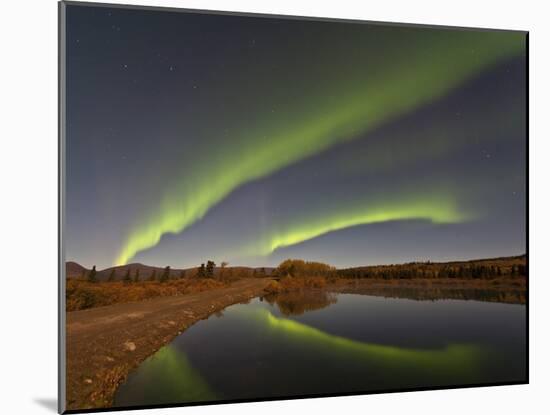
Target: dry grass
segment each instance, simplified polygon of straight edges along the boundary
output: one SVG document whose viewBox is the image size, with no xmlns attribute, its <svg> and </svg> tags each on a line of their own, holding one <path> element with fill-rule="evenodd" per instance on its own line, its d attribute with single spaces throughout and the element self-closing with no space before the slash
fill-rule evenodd
<svg viewBox="0 0 550 415">
<path fill-rule="evenodd" d="M 114 304 L 145 300 L 152 298 L 166 296 L 171 296 L 195 293 L 228 286 L 228 282 L 223 282 L 211 279 L 191 279 L 185 279 L 173 280 L 162 283 L 155 281 L 145 281 L 134 283 L 112 282 L 107 282 L 91 283 L 83 280 L 71 279 L 67 280 L 66 295 L 66 311 L 73 311 Z"/>
</svg>

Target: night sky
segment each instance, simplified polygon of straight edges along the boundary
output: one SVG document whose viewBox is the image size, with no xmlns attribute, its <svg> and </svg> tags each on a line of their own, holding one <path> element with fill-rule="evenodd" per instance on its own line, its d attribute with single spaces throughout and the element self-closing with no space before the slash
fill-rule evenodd
<svg viewBox="0 0 550 415">
<path fill-rule="evenodd" d="M 67 15 L 66 259 L 101 268 L 135 261 L 157 266 L 190 267 L 210 259 L 235 265 L 272 266 L 289 257 L 327 262 L 338 267 L 426 260 L 436 261 L 514 255 L 526 252 L 526 101 L 525 33 L 518 32 L 459 30 L 126 9 L 69 5 Z"/>
</svg>

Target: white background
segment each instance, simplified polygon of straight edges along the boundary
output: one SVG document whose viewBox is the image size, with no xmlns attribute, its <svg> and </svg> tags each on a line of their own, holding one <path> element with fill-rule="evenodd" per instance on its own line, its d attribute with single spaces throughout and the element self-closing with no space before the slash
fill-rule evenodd
<svg viewBox="0 0 550 415">
<path fill-rule="evenodd" d="M 57 216 L 57 6 L 55 0 L 13 0 L 1 2 L 0 88 L 1 106 L 0 117 L 0 254 L 1 354 L 1 380 L 0 411 L 4 413 L 54 413 L 56 404 L 57 364 Z M 306 400 L 171 409 L 139 412 L 144 414 L 155 413 L 219 414 L 230 415 L 299 413 L 380 413 L 435 414 L 496 413 L 501 414 L 548 413 L 550 394 L 548 307 L 550 288 L 547 271 L 548 257 L 545 237 L 548 233 L 548 152 L 550 135 L 548 127 L 549 63 L 550 38 L 547 20 L 549 16 L 543 1 L 467 0 L 448 2 L 437 0 L 330 1 L 272 0 L 262 2 L 249 0 L 131 1 L 136 4 L 341 18 L 529 30 L 530 34 L 530 251 L 531 280 L 530 293 L 530 385 Z"/>
</svg>

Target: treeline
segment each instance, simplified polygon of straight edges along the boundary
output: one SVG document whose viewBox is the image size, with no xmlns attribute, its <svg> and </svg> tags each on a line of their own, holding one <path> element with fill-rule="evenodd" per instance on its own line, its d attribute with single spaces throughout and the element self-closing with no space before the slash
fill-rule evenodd
<svg viewBox="0 0 550 415">
<path fill-rule="evenodd" d="M 112 282 L 118 280 L 128 284 L 144 281 L 157 281 L 163 283 L 174 280 L 185 279 L 213 279 L 228 282 L 244 278 L 261 278 L 270 276 L 276 279 L 281 279 L 287 277 L 311 277 L 365 279 L 435 279 L 439 278 L 474 279 L 493 279 L 501 277 L 526 277 L 528 271 L 526 263 L 519 258 L 480 260 L 465 262 L 437 263 L 427 262 L 413 262 L 406 264 L 370 266 L 342 269 L 338 269 L 326 263 L 296 259 L 288 259 L 280 263 L 278 267 L 271 271 L 264 268 L 228 267 L 228 262 L 221 262 L 219 268 L 214 261 L 210 260 L 193 269 L 181 270 L 173 270 L 168 266 L 161 270 L 156 269 L 142 271 L 147 275 L 140 275 L 141 269 L 128 267 L 120 279 L 122 270 L 113 268 L 106 279 L 103 270 L 101 280 Z M 99 282 L 95 264 L 90 271 L 84 270 L 81 279 L 94 283 Z"/>
<path fill-rule="evenodd" d="M 338 270 L 337 275 L 344 278 L 368 278 L 391 279 L 403 279 L 424 278 L 429 279 L 434 278 L 481 279 L 492 279 L 504 276 L 527 276 L 527 266 L 523 264 L 501 265 L 466 264 L 452 265 L 446 265 L 426 263 L 421 264 L 413 263 L 414 264 L 393 265 L 378 267 L 353 268 Z"/>
<path fill-rule="evenodd" d="M 273 271 L 272 276 L 277 278 L 294 277 L 315 277 L 338 278 L 393 279 L 431 279 L 440 278 L 473 279 L 493 279 L 501 277 L 518 277 L 527 276 L 527 268 L 526 264 L 508 261 L 475 262 L 449 263 L 416 262 L 405 264 L 363 267 L 343 269 L 337 269 L 331 265 L 319 262 L 311 262 L 298 259 L 286 259 Z"/>
<path fill-rule="evenodd" d="M 127 267 L 121 279 L 121 269 L 112 268 L 107 278 L 98 279 L 98 272 L 95 265 L 89 270 L 82 270 L 81 280 L 85 280 L 91 283 L 97 283 L 101 281 L 111 282 L 120 281 L 128 284 L 146 281 L 156 281 L 164 283 L 168 281 L 188 278 L 195 279 L 218 279 L 226 281 L 255 277 L 261 278 L 267 276 L 267 272 L 265 268 L 255 269 L 243 267 L 228 267 L 228 262 L 222 262 L 218 268 L 213 260 L 209 260 L 196 268 L 178 271 L 172 270 L 170 266 L 167 266 L 162 270 L 158 272 L 156 268 L 149 272 L 146 270 L 145 275 L 141 275 L 140 268 Z"/>
<path fill-rule="evenodd" d="M 228 267 L 229 263 L 224 261 L 220 263 L 220 267 L 217 267 L 215 262 L 208 260 L 206 264 L 202 263 L 195 271 L 192 276 L 200 279 L 203 278 L 219 279 L 225 281 L 237 280 L 243 278 L 248 278 L 257 277 L 259 278 L 267 276 L 266 268 L 255 269 L 257 268 L 239 267 Z"/>
<path fill-rule="evenodd" d="M 166 282 L 170 280 L 181 279 L 185 278 L 186 274 L 186 270 L 181 270 L 178 276 L 174 277 L 172 274 L 171 267 L 167 266 L 157 276 L 157 271 L 153 270 L 147 278 L 141 278 L 139 268 L 132 270 L 130 266 L 126 271 L 121 281 L 127 284 L 140 282 L 141 281 L 153 281 Z M 95 283 L 99 282 L 95 264 L 90 271 L 83 271 L 82 279 L 91 283 Z M 116 281 L 116 270 L 114 267 L 105 281 L 112 282 Z"/>
</svg>

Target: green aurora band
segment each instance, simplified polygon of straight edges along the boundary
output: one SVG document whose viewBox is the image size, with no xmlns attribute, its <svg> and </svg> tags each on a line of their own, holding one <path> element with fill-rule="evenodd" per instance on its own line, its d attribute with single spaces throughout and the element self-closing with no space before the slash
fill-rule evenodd
<svg viewBox="0 0 550 415">
<path fill-rule="evenodd" d="M 368 370 L 375 370 L 381 373 L 377 379 L 379 387 L 395 385 L 397 378 L 402 386 L 417 386 L 420 379 L 441 383 L 458 382 L 471 383 L 479 381 L 480 367 L 488 351 L 478 346 L 466 344 L 452 344 L 436 349 L 417 349 L 363 342 L 331 334 L 313 327 L 291 319 L 276 317 L 268 309 L 247 306 L 231 310 L 241 319 L 254 322 L 254 330 L 259 330 L 276 344 L 299 348 L 306 347 L 309 353 L 319 356 L 324 361 L 352 361 L 357 365 L 362 365 Z M 210 401 L 220 399 L 235 399 L 241 396 L 225 396 L 219 391 L 213 390 L 209 384 L 208 379 L 191 365 L 185 353 L 172 345 L 166 345 L 142 363 L 132 378 L 120 387 L 115 398 L 115 405 L 136 404 L 146 405 L 163 403 Z M 139 399 L 136 395 L 135 390 L 139 391 Z"/>
<path fill-rule="evenodd" d="M 308 325 L 289 319 L 276 317 L 269 310 L 261 308 L 252 311 L 248 310 L 243 310 L 248 318 L 252 317 L 270 330 L 265 334 L 284 338 L 286 343 L 296 343 L 307 346 L 309 351 L 327 355 L 337 359 L 351 359 L 358 363 L 364 363 L 385 368 L 394 376 L 396 371 L 402 372 L 403 376 L 408 376 L 412 373 L 424 372 L 443 381 L 447 379 L 475 382 L 478 378 L 480 365 L 487 351 L 478 346 L 466 344 L 450 344 L 443 348 L 437 349 L 415 349 L 363 342 L 331 334 Z"/>
<path fill-rule="evenodd" d="M 423 196 L 419 195 L 406 198 L 401 197 L 385 203 L 360 203 L 354 206 L 346 206 L 313 215 L 308 211 L 309 215 L 303 218 L 296 218 L 295 221 L 263 232 L 261 238 L 245 248 L 242 254 L 251 256 L 256 255 L 269 255 L 279 248 L 294 245 L 322 235 L 331 232 L 355 226 L 407 219 L 420 220 L 427 220 L 436 224 L 447 224 L 458 223 L 473 219 L 476 214 L 462 210 L 451 194 L 441 192 Z"/>
<path fill-rule="evenodd" d="M 442 30 L 434 31 L 423 29 L 414 36 L 404 31 L 393 39 L 393 49 L 389 47 L 384 59 L 372 58 L 367 51 L 362 52 L 362 64 L 346 70 L 351 71 L 310 96 L 297 98 L 295 103 L 278 112 L 274 120 L 273 114 L 251 114 L 249 125 L 242 126 L 240 133 L 234 131 L 212 156 L 210 162 L 193 165 L 177 179 L 167 187 L 157 209 L 144 218 L 140 218 L 125 239 L 115 261 L 117 265 L 125 264 L 141 251 L 154 247 L 164 234 L 181 232 L 201 218 L 213 207 L 241 185 L 267 176 L 293 163 L 316 154 L 335 144 L 361 136 L 389 121 L 443 96 L 484 69 L 504 59 L 519 55 L 524 49 L 524 37 L 517 33 Z M 341 219 L 313 230 L 298 230 L 269 244 L 265 252 L 339 228 L 380 221 L 423 217 L 438 221 L 446 221 L 437 203 L 433 206 L 410 206 L 391 207 L 389 212 L 362 212 L 347 220 Z"/>
<path fill-rule="evenodd" d="M 146 405 L 156 402 L 167 403 L 208 401 L 216 399 L 216 396 L 197 370 L 193 368 L 186 355 L 180 352 L 173 345 L 166 345 L 146 360 L 139 366 L 139 370 L 134 373 L 134 377 L 129 379 L 117 392 L 115 399 L 115 405 L 123 406 L 136 405 Z M 130 391 L 139 384 L 155 385 L 155 387 L 140 388 L 141 393 L 138 398 L 131 392 L 126 395 L 126 389 L 129 385 Z"/>
</svg>

